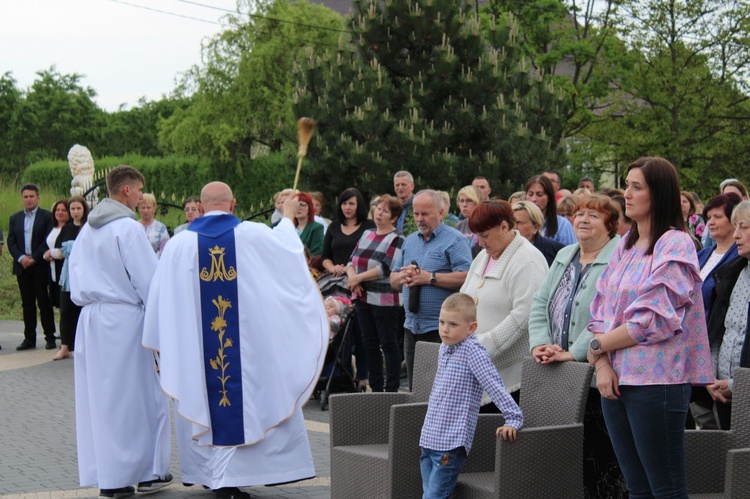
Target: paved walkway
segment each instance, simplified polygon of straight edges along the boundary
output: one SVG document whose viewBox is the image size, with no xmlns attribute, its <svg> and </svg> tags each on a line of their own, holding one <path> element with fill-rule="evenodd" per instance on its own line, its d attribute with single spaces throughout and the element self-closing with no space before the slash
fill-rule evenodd
<svg viewBox="0 0 750 499">
<path fill-rule="evenodd" d="M 50 498 L 97 497 L 98 489 L 79 489 L 76 451 L 73 377 L 73 359 L 52 362 L 53 351 L 44 350 L 43 336 L 40 331 L 37 350 L 16 352 L 15 348 L 23 339 L 21 321 L 0 321 L 0 439 L 2 450 L 0 457 L 0 497 L 12 499 L 21 498 Z M 330 498 L 329 413 L 321 411 L 317 402 L 313 401 L 304 408 L 305 417 L 317 475 L 315 479 L 286 486 L 245 488 L 253 497 L 279 497 Z M 213 497 L 212 493 L 199 486 L 187 488 L 181 485 L 176 448 L 173 435 L 172 471 L 176 483 L 151 497 L 158 499 L 189 497 Z"/>
</svg>

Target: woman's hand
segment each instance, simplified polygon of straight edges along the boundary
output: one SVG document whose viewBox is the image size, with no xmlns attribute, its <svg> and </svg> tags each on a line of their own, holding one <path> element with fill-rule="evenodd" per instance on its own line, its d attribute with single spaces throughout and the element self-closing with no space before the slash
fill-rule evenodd
<svg viewBox="0 0 750 499">
<path fill-rule="evenodd" d="M 592 366 L 596 366 L 597 361 L 602 358 L 602 355 L 594 355 L 591 351 L 589 347 L 587 350 L 587 360 Z"/>
<path fill-rule="evenodd" d="M 43 259 L 46 261 L 51 262 L 53 259 L 51 255 L 51 249 L 48 249 L 43 255 Z"/>
<path fill-rule="evenodd" d="M 728 384 L 728 380 L 717 380 L 715 383 L 706 387 L 709 393 L 714 400 L 724 403 L 730 403 L 732 399 L 732 392 L 729 388 Z"/>
<path fill-rule="evenodd" d="M 573 356 L 569 351 L 564 351 L 559 345 L 552 344 L 542 345 L 532 348 L 532 355 L 539 364 L 548 364 L 554 362 L 560 362 L 573 361 L 575 360 Z"/>
<path fill-rule="evenodd" d="M 346 273 L 347 272 L 347 268 L 343 265 L 334 265 L 333 267 L 329 269 L 331 273 L 338 277 Z"/>
<path fill-rule="evenodd" d="M 619 381 L 617 376 L 613 369 L 610 365 L 608 361 L 602 361 L 596 371 L 596 384 L 601 396 L 610 400 L 617 400 L 620 394 L 619 389 Z"/>
<path fill-rule="evenodd" d="M 347 287 L 351 290 L 352 290 L 356 287 L 360 287 L 362 280 L 361 282 L 361 277 L 357 274 L 347 272 L 348 277 L 347 282 Z"/>
</svg>

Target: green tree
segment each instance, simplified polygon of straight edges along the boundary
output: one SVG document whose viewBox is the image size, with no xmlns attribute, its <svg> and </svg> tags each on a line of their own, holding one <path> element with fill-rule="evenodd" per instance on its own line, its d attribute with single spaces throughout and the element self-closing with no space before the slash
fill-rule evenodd
<svg viewBox="0 0 750 499">
<path fill-rule="evenodd" d="M 185 98 L 178 98 L 163 98 L 157 101 L 148 101 L 144 98 L 140 99 L 137 106 L 130 109 L 121 108 L 115 112 L 107 114 L 104 120 L 106 124 L 101 131 L 101 140 L 97 145 L 97 156 L 121 156 L 129 154 L 138 154 L 144 156 L 161 156 L 164 152 L 159 148 L 158 133 L 158 126 L 161 121 L 169 118 L 177 111 L 188 107 L 190 100 Z"/>
<path fill-rule="evenodd" d="M 233 164 L 238 168 L 260 151 L 280 150 L 285 138 L 283 123 L 293 121 L 291 113 L 291 69 L 295 59 L 303 59 L 305 46 L 335 46 L 342 29 L 342 19 L 330 10 L 304 1 L 272 0 L 239 0 L 237 13 L 228 16 L 225 21 L 231 26 L 209 41 L 203 49 L 204 64 L 189 71 L 178 89 L 178 94 L 192 95 L 191 105 L 184 109 L 179 109 L 160 126 L 160 144 L 164 149 L 184 154 L 197 154 L 208 155 Z"/>
<path fill-rule="evenodd" d="M 569 98 L 562 130 L 563 137 L 574 136 L 593 123 L 607 118 L 609 104 L 617 88 L 612 83 L 621 79 L 630 62 L 623 42 L 618 37 L 617 27 L 621 21 L 619 5 L 621 0 L 533 0 L 529 1 L 509 0 L 491 0 L 482 10 L 500 19 L 512 14 L 517 19 L 519 30 L 519 44 L 523 53 L 530 58 L 535 68 L 544 74 L 553 77 L 556 85 L 565 91 Z"/>
<path fill-rule="evenodd" d="M 99 139 L 105 113 L 94 102 L 95 92 L 92 88 L 81 86 L 81 74 L 60 74 L 53 65 L 51 68 L 38 72 L 38 76 L 25 94 L 18 109 L 14 140 L 24 165 L 38 159 L 49 158 L 64 158 L 71 146 L 77 143 L 86 144 L 96 144 Z"/>
<path fill-rule="evenodd" d="M 16 81 L 10 72 L 7 72 L 0 77 L 0 172 L 4 173 L 16 169 L 21 163 L 18 153 L 18 149 L 15 143 L 18 114 L 21 103 L 21 92 L 16 86 Z"/>
<path fill-rule="evenodd" d="M 469 183 L 477 173 L 490 178 L 499 191 L 508 191 L 545 166 L 561 164 L 562 156 L 559 145 L 565 101 L 552 82 L 534 70 L 529 59 L 523 57 L 517 45 L 518 28 L 513 16 L 487 23 L 495 46 L 489 48 L 471 4 L 452 0 L 435 0 L 431 2 L 356 0 L 351 25 L 353 42 L 334 51 L 311 51 L 307 61 L 296 66 L 295 113 L 314 117 L 320 124 L 309 150 L 309 164 L 304 171 L 307 183 L 333 196 L 352 184 L 369 193 L 390 192 L 393 172 L 406 168 L 415 176 L 418 187 L 449 189 Z"/>
<path fill-rule="evenodd" d="M 614 101 L 610 119 L 598 123 L 581 134 L 582 141 L 575 153 L 579 159 L 605 170 L 614 165 L 619 168 L 641 155 L 663 155 L 678 167 L 685 186 L 707 196 L 715 195 L 719 180 L 729 176 L 737 176 L 746 169 L 745 159 L 750 151 L 745 139 L 750 127 L 750 106 L 748 100 L 748 71 L 750 67 L 750 40 L 748 36 L 750 6 L 744 1 L 692 0 L 687 1 L 627 0 L 622 2 L 623 15 L 620 34 L 631 50 L 633 68 L 618 83 L 618 99 Z"/>
</svg>

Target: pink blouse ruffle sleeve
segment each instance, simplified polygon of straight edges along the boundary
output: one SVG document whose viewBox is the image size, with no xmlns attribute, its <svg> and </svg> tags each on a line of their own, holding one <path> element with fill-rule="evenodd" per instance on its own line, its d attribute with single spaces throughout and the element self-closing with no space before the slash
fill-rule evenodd
<svg viewBox="0 0 750 499">
<path fill-rule="evenodd" d="M 605 333 L 623 324 L 637 345 L 610 353 L 610 361 L 622 385 L 646 385 L 687 383 L 706 384 L 713 382 L 713 378 L 696 252 L 688 233 L 672 230 L 664 234 L 657 243 L 653 255 L 646 255 L 644 249 L 632 248 L 626 251 L 624 238 L 597 283 L 597 295 L 591 306 L 592 318 L 588 329 L 595 334 Z"/>
</svg>

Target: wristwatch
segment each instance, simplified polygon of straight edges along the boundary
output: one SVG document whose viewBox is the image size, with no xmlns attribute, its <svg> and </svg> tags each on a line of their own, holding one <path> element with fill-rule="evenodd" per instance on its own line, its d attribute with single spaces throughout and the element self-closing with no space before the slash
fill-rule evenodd
<svg viewBox="0 0 750 499">
<path fill-rule="evenodd" d="M 592 354 L 596 355 L 600 355 L 604 353 L 601 349 L 601 347 L 599 339 L 595 338 L 594 338 L 590 341 L 589 348 Z"/>
<path fill-rule="evenodd" d="M 432 272 L 430 280 L 430 284 L 434 286 L 435 285 L 437 284 L 436 273 L 434 272 Z"/>
</svg>

